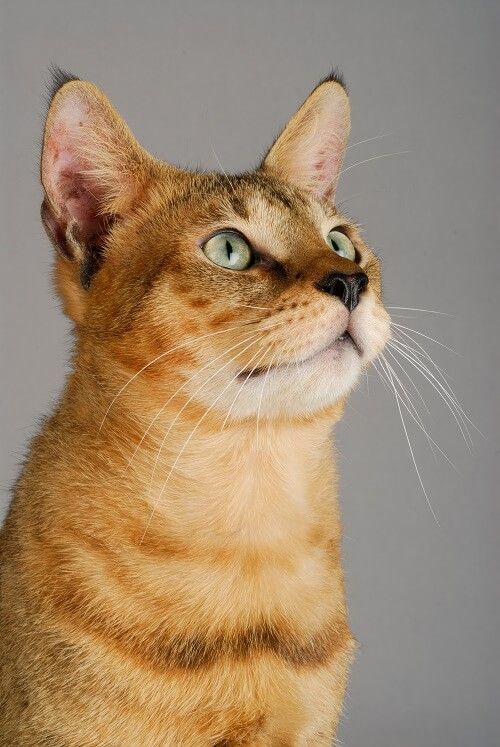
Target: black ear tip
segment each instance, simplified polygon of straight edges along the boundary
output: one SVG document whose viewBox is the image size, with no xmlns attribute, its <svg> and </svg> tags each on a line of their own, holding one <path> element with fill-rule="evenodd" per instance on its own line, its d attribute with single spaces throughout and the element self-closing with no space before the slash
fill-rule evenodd
<svg viewBox="0 0 500 747">
<path fill-rule="evenodd" d="M 344 89 L 346 93 L 349 93 L 348 89 L 343 73 L 337 68 L 333 68 L 330 73 L 320 80 L 316 87 L 328 82 L 334 82 L 340 85 Z"/>
<path fill-rule="evenodd" d="M 49 79 L 46 86 L 47 103 L 50 103 L 60 88 L 68 82 L 80 79 L 67 71 L 52 63 L 49 67 Z"/>
</svg>

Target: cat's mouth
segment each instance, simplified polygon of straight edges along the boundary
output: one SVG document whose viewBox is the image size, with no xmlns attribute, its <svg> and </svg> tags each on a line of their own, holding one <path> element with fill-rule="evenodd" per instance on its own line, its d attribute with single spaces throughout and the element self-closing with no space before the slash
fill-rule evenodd
<svg viewBox="0 0 500 747">
<path fill-rule="evenodd" d="M 340 350 L 345 347 L 352 347 L 361 358 L 362 353 L 361 349 L 348 330 L 346 329 L 342 333 L 320 349 L 308 356 L 302 359 L 288 363 L 265 366 L 243 371 L 238 374 L 238 379 L 242 379 L 247 380 L 258 377 L 269 372 L 287 368 L 292 364 L 295 366 L 309 362 L 318 356 L 330 350 Z"/>
</svg>

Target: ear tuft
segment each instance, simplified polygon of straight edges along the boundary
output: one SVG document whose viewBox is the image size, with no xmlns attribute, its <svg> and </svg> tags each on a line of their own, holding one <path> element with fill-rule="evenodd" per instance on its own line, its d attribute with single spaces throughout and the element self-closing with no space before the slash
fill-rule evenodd
<svg viewBox="0 0 500 747">
<path fill-rule="evenodd" d="M 333 200 L 350 132 L 350 104 L 344 80 L 338 71 L 333 71 L 319 83 L 289 122 L 268 153 L 261 167 L 282 179 L 311 192 L 316 198 Z"/>
<path fill-rule="evenodd" d="M 343 73 L 337 68 L 332 68 L 331 72 L 319 81 L 316 87 L 317 88 L 324 83 L 328 83 L 332 82 L 336 83 L 342 87 L 347 95 L 349 92 Z"/>
<path fill-rule="evenodd" d="M 71 81 L 81 80 L 78 77 L 67 71 L 52 63 L 49 68 L 49 72 L 50 80 L 47 82 L 46 89 L 47 106 L 49 107 L 54 97 L 62 86 Z"/>
</svg>

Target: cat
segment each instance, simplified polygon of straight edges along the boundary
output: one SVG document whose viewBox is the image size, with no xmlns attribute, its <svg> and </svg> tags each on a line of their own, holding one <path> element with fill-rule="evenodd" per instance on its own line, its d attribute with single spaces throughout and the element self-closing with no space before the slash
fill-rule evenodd
<svg viewBox="0 0 500 747">
<path fill-rule="evenodd" d="M 237 175 L 193 172 L 159 161 L 141 147 L 99 87 L 62 73 L 57 76 L 46 119 L 41 157 L 42 221 L 55 249 L 55 283 L 74 328 L 73 367 L 58 405 L 33 440 L 1 536 L 0 744 L 5 747 L 233 747 L 237 745 L 296 747 L 331 745 L 336 732 L 355 644 L 349 626 L 343 580 L 337 481 L 330 436 L 352 388 L 389 339 L 390 319 L 382 303 L 380 265 L 355 224 L 335 209 L 335 194 L 350 130 L 350 101 L 341 76 L 332 73 L 315 87 L 255 170 Z"/>
</svg>

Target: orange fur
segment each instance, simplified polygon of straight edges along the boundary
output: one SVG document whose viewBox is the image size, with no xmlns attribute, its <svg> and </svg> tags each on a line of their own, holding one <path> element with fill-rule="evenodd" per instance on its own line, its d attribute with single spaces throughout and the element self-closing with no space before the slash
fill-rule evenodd
<svg viewBox="0 0 500 747">
<path fill-rule="evenodd" d="M 237 745 L 299 747 L 330 745 L 339 719 L 354 643 L 348 624 L 342 572 L 336 474 L 330 443 L 331 426 L 341 417 L 344 400 L 362 370 L 380 350 L 388 337 L 388 317 L 381 303 L 379 264 L 357 229 L 324 198 L 333 194 L 348 134 L 348 101 L 338 81 L 327 80 L 316 89 L 256 172 L 235 176 L 186 172 L 156 161 L 143 150 L 101 92 L 92 84 L 71 80 L 58 89 L 48 112 L 42 159 L 45 224 L 59 252 L 55 266 L 56 284 L 76 328 L 73 369 L 57 408 L 34 440 L 1 536 L 0 744 L 4 747 L 50 746 L 55 747 L 233 747 Z M 340 225 L 356 246 L 369 283 L 358 307 L 349 315 L 339 300 L 318 291 L 314 284 L 329 271 L 355 272 L 358 264 L 334 254 L 323 237 Z M 240 230 L 262 254 L 262 261 L 241 273 L 211 265 L 198 246 L 213 231 L 229 227 Z M 342 137 L 326 139 L 318 165 L 309 162 L 303 183 L 299 171 L 311 156 L 311 122 L 326 130 L 340 110 Z M 347 322 L 363 351 L 319 352 Z M 319 184 L 312 176 L 329 159 L 331 173 Z M 305 137 L 306 153 L 288 158 Z M 244 380 L 237 372 L 258 372 Z"/>
</svg>

